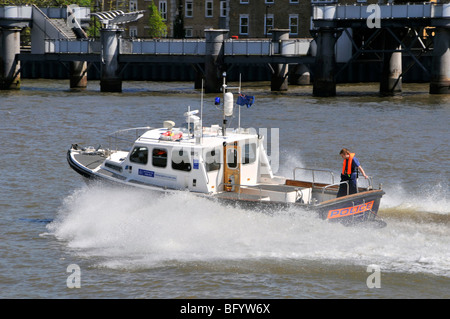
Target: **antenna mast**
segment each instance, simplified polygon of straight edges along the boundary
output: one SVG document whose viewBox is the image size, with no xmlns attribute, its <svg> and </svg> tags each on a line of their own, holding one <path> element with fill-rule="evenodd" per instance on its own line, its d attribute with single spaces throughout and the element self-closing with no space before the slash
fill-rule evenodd
<svg viewBox="0 0 450 319">
<path fill-rule="evenodd" d="M 222 132 L 224 137 L 226 135 L 225 130 L 226 132 L 226 124 L 227 122 L 225 112 L 225 97 L 227 84 L 226 86 L 226 72 L 223 72 L 223 83 L 222 87 L 223 95 L 223 117 Z"/>
</svg>

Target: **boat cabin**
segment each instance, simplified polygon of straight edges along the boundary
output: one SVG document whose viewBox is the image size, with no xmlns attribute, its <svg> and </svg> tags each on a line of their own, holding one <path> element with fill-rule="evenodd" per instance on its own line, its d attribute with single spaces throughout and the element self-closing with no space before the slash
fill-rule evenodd
<svg viewBox="0 0 450 319">
<path fill-rule="evenodd" d="M 173 189 L 187 189 L 192 192 L 213 193 L 224 191 L 237 192 L 241 186 L 258 184 L 265 177 L 273 177 L 268 158 L 263 143 L 263 137 L 247 129 L 231 130 L 223 134 L 222 129 L 217 125 L 200 128 L 195 122 L 192 128 L 190 126 L 175 128 L 173 121 L 164 121 L 164 128 L 150 129 L 135 140 L 130 152 L 120 151 L 111 153 L 102 166 L 103 169 L 116 174 L 120 173 L 122 179 L 132 183 L 151 185 Z"/>
</svg>

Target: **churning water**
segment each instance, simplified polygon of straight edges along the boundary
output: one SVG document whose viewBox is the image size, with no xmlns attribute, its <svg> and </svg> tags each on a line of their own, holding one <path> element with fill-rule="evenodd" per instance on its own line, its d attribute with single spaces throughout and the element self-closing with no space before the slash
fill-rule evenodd
<svg viewBox="0 0 450 319">
<path fill-rule="evenodd" d="M 244 86 L 244 92 L 256 96 L 256 103 L 249 109 L 241 109 L 241 126 L 268 129 L 279 128 L 280 145 L 270 145 L 269 154 L 279 152 L 278 174 L 292 176 L 292 167 L 315 167 L 339 172 L 341 163 L 338 151 L 345 146 L 356 152 L 364 168 L 386 192 L 378 214 L 388 223 L 386 228 L 350 227 L 326 222 L 301 209 L 290 209 L 271 213 L 233 208 L 183 192 L 176 195 L 155 195 L 144 191 L 113 187 L 95 183 L 88 185 L 68 167 L 65 156 L 71 143 L 107 143 L 106 134 L 121 128 L 158 125 L 169 119 L 181 124 L 186 107 L 199 108 L 199 93 L 193 90 L 190 83 L 126 82 L 122 94 L 99 93 L 95 82 L 84 92 L 69 92 L 67 83 L 25 80 L 20 92 L 0 92 L 0 143 L 3 180 L 0 199 L 1 219 L 0 278 L 1 296 L 15 298 L 342 298 L 450 298 L 450 212 L 448 203 L 449 187 L 449 133 L 450 97 L 428 95 L 426 85 L 404 84 L 405 92 L 398 97 L 378 97 L 376 85 L 355 85 L 338 87 L 338 97 L 325 99 L 311 97 L 309 88 L 292 87 L 288 93 L 272 94 L 254 82 Z M 214 94 L 205 96 L 204 119 L 206 125 L 219 123 L 221 117 L 213 105 Z M 69 289 L 66 284 L 70 264 L 80 265 L 81 273 L 81 289 Z M 369 288 L 366 282 L 368 265 L 378 265 L 381 272 L 381 288 Z"/>
</svg>

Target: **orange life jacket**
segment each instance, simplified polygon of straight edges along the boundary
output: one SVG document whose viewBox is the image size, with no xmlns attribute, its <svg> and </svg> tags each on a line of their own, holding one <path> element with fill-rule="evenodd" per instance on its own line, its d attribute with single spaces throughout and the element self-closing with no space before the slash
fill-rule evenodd
<svg viewBox="0 0 450 319">
<path fill-rule="evenodd" d="M 348 159 L 344 159 L 343 163 L 342 174 L 345 175 L 351 175 L 352 173 L 352 165 L 353 159 L 355 155 L 355 153 L 350 153 Z"/>
</svg>

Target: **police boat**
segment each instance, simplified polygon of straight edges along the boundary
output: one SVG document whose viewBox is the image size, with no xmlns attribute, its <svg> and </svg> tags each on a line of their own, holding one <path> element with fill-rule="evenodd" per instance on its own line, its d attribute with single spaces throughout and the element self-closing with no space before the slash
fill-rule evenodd
<svg viewBox="0 0 450 319">
<path fill-rule="evenodd" d="M 271 162 L 266 150 L 264 136 L 251 129 L 226 129 L 227 117 L 232 116 L 235 104 L 250 106 L 255 99 L 240 93 L 240 88 L 227 87 L 224 80 L 223 88 L 224 96 L 222 101 L 215 100 L 223 107 L 223 124 L 204 127 L 198 110 L 184 112 L 186 123 L 178 127 L 172 120 L 165 120 L 160 127 L 140 127 L 121 130 L 109 135 L 111 144 L 108 148 L 96 147 L 86 147 L 73 143 L 67 153 L 67 159 L 71 168 L 89 180 L 98 180 L 145 189 L 159 193 L 189 191 L 197 195 L 229 204 L 233 204 L 248 208 L 259 208 L 265 211 L 294 206 L 313 212 L 323 219 L 333 222 L 337 221 L 349 225 L 367 223 L 381 227 L 386 225 L 378 216 L 380 201 L 385 192 L 380 187 L 375 190 L 371 176 L 368 180 L 366 187 L 358 187 L 356 193 L 348 195 L 348 182 L 335 182 L 333 173 L 329 170 L 330 183 L 320 183 L 315 181 L 314 175 L 324 170 L 293 167 L 293 177 L 276 176 L 272 171 Z M 304 170 L 311 172 L 312 180 L 304 180 L 295 177 Z M 338 190 L 342 183 L 347 189 L 347 196 L 337 197 Z M 232 89 L 239 89 L 239 95 L 235 103 Z M 131 133 L 134 138 L 126 138 Z"/>
</svg>

